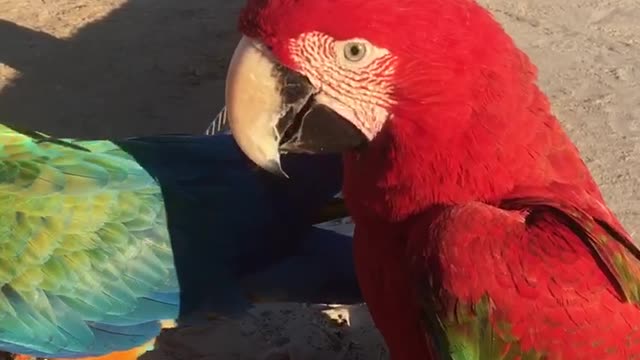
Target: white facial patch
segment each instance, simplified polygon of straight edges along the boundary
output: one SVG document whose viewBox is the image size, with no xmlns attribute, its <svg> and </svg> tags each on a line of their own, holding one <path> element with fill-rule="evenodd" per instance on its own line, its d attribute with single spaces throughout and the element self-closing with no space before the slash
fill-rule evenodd
<svg viewBox="0 0 640 360">
<path fill-rule="evenodd" d="M 389 109 L 394 103 L 392 98 L 393 80 L 396 58 L 386 49 L 377 47 L 365 39 L 357 38 L 346 40 L 336 40 L 326 34 L 318 32 L 303 33 L 291 42 L 290 49 L 293 59 L 314 86 L 320 90 L 315 100 L 328 106 L 357 127 L 371 140 L 380 130 L 389 117 Z"/>
</svg>

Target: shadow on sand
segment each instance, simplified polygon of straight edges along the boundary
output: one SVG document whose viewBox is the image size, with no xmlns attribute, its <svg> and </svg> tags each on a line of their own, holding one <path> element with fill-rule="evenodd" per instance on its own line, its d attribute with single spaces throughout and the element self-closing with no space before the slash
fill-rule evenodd
<svg viewBox="0 0 640 360">
<path fill-rule="evenodd" d="M 223 104 L 223 83 L 228 60 L 238 39 L 235 26 L 236 13 L 245 1 L 217 0 L 131 0 L 104 18 L 80 28 L 71 39 L 61 40 L 44 33 L 31 30 L 0 19 L 0 62 L 18 70 L 22 74 L 0 93 L 0 122 L 46 132 L 56 136 L 95 137 L 111 137 L 173 132 L 189 132 L 202 133 Z"/>
</svg>

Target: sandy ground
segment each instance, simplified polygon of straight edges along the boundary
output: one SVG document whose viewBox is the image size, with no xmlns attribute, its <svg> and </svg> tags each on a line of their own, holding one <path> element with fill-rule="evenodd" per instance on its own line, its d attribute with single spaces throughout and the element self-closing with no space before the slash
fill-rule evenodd
<svg viewBox="0 0 640 360">
<path fill-rule="evenodd" d="M 0 121 L 31 127 L 61 136 L 117 136 L 169 132 L 202 132 L 222 102 L 224 70 L 237 37 L 234 18 L 243 1 L 221 0 L 100 0 L 0 0 Z M 542 85 L 552 100 L 555 111 L 579 147 L 613 208 L 636 239 L 640 239 L 640 42 L 640 8 L 635 0 L 482 0 L 539 66 Z M 317 308 L 293 304 L 260 306 L 242 321 L 217 321 L 206 329 L 190 329 L 168 332 L 162 336 L 160 349 L 148 355 L 144 359 L 256 359 L 272 347 L 289 344 L 294 359 L 386 359 L 382 343 L 373 327 L 364 307 L 351 308 L 351 327 L 336 327 Z"/>
</svg>

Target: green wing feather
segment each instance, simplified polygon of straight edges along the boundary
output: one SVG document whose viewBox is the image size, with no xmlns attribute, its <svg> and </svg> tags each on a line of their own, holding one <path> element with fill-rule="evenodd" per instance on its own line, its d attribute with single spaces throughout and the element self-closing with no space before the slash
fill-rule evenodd
<svg viewBox="0 0 640 360">
<path fill-rule="evenodd" d="M 109 141 L 93 141 L 71 142 L 89 151 L 57 141 L 43 141 L 0 125 L 0 333 L 4 343 L 34 346 L 31 342 L 35 337 L 43 340 L 35 349 L 49 353 L 61 349 L 82 351 L 95 340 L 91 322 L 116 323 L 108 318 L 127 319 L 133 324 L 144 319 L 140 306 L 149 306 L 144 302 L 155 292 L 174 291 L 177 285 L 161 190 L 154 179 L 126 153 Z"/>
<path fill-rule="evenodd" d="M 465 304 L 460 302 L 446 310 L 432 301 L 426 301 L 423 305 L 425 309 L 423 322 L 429 332 L 429 336 L 433 339 L 442 359 L 457 360 L 539 360 L 544 358 L 544 354 L 531 350 L 525 351 L 521 348 L 517 338 L 509 334 L 509 324 L 495 324 L 500 328 L 496 329 L 490 321 L 491 301 L 488 296 L 484 296 L 475 304 Z"/>
</svg>

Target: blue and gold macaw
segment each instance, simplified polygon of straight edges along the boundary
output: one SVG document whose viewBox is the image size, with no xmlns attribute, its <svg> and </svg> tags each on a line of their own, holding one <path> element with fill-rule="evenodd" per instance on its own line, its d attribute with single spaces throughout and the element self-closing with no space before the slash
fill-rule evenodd
<svg viewBox="0 0 640 360">
<path fill-rule="evenodd" d="M 0 126 L 0 349 L 8 352 L 48 358 L 74 358 L 96 356 L 131 349 L 146 344 L 159 334 L 163 320 L 196 321 L 206 313 L 235 317 L 259 301 L 291 301 L 346 304 L 362 302 L 351 259 L 351 229 L 334 229 L 312 225 L 347 215 L 334 195 L 340 191 L 342 179 L 340 156 L 291 155 L 282 160 L 289 179 L 277 177 L 256 168 L 242 153 L 229 135 L 199 136 L 173 135 L 132 138 L 116 141 L 60 140 L 35 132 Z"/>
</svg>

